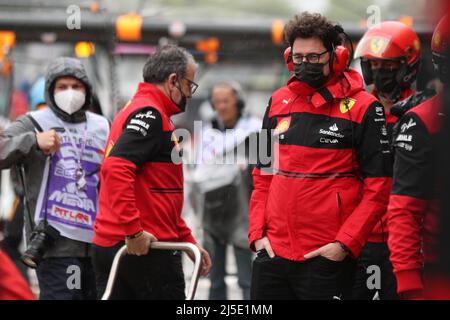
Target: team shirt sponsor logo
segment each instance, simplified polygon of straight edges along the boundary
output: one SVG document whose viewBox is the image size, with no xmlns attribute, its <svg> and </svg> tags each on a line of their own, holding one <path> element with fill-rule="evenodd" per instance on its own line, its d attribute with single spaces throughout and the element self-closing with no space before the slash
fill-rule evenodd
<svg viewBox="0 0 450 320">
<path fill-rule="evenodd" d="M 157 118 L 153 115 L 153 111 L 148 111 L 145 113 L 140 113 L 135 116 L 135 118 L 141 119 L 146 118 L 156 119 Z"/>
<path fill-rule="evenodd" d="M 396 141 L 412 142 L 412 135 L 401 134 L 400 133 L 396 139 Z"/>
<path fill-rule="evenodd" d="M 279 121 L 274 131 L 274 135 L 278 135 L 285 132 L 289 129 L 291 121 L 291 117 L 287 117 L 279 119 Z"/>
<path fill-rule="evenodd" d="M 417 123 L 412 119 L 410 119 L 408 123 L 405 123 L 401 125 L 401 133 L 403 133 L 407 130 L 408 130 L 413 127 L 416 126 Z"/>
<path fill-rule="evenodd" d="M 384 115 L 383 108 L 384 107 L 376 107 L 375 113 L 379 116 L 382 117 Z"/>
<path fill-rule="evenodd" d="M 344 135 L 340 133 L 336 132 L 340 129 L 337 126 L 336 122 L 335 124 L 330 127 L 329 126 L 329 130 L 320 129 L 319 132 L 320 134 L 325 135 L 331 136 L 337 138 L 344 138 Z"/>
<path fill-rule="evenodd" d="M 131 124 L 143 127 L 144 129 L 148 130 L 150 126 L 149 124 L 141 120 L 133 119 L 130 121 L 130 125 Z"/>
<path fill-rule="evenodd" d="M 413 146 L 410 144 L 403 142 L 398 142 L 400 143 L 396 143 L 396 147 L 402 148 L 406 150 L 407 151 L 411 151 L 413 150 Z"/>
<path fill-rule="evenodd" d="M 334 132 L 339 130 L 336 123 L 328 129 L 330 129 L 330 130 Z"/>
<path fill-rule="evenodd" d="M 131 120 L 127 126 L 126 129 L 136 131 L 142 135 L 143 137 L 147 136 L 149 128 L 150 128 L 150 124 L 142 119 L 156 119 L 155 115 L 153 115 L 153 111 L 146 111 L 148 112 L 143 112 L 136 115 Z"/>
<path fill-rule="evenodd" d="M 339 143 L 339 140 L 338 139 L 334 139 L 321 137 L 320 140 L 321 143 L 330 144 L 335 144 Z"/>
</svg>

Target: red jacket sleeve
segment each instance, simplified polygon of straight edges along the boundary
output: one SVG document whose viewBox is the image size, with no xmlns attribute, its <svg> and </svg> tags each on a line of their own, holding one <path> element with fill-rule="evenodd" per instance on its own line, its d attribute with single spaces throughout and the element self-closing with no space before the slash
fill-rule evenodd
<svg viewBox="0 0 450 320">
<path fill-rule="evenodd" d="M 197 242 L 193 236 L 191 230 L 187 225 L 185 221 L 181 216 L 180 219 L 178 223 L 178 227 L 180 240 L 182 242 L 189 242 L 193 244 L 196 244 Z"/>
<path fill-rule="evenodd" d="M 392 263 L 397 280 L 397 291 L 401 294 L 413 291 L 423 291 L 423 285 L 422 274 L 424 261 L 423 254 L 423 238 L 422 233 L 424 217 L 430 206 L 434 188 L 433 176 L 433 153 L 431 137 L 425 125 L 415 113 L 411 112 L 404 116 L 399 124 L 402 131 L 394 139 L 394 147 L 395 153 L 393 186 L 388 211 L 388 218 L 389 238 L 388 243 L 391 254 L 390 258 Z"/>
<path fill-rule="evenodd" d="M 342 243 L 350 250 L 353 257 L 358 257 L 370 234 L 376 224 L 385 213 L 388 202 L 391 183 L 391 178 L 364 178 L 363 197 L 360 203 L 341 228 L 335 239 Z"/>
<path fill-rule="evenodd" d="M 250 200 L 249 215 L 249 242 L 251 250 L 255 250 L 254 243 L 257 240 L 263 237 L 266 226 L 265 219 L 265 211 L 268 194 L 268 192 L 272 178 L 272 175 L 262 173 L 260 168 L 255 168 L 253 171 L 254 189 Z"/>
<path fill-rule="evenodd" d="M 423 264 L 422 251 L 422 243 L 421 230 L 423 215 L 427 206 L 427 201 L 404 195 L 391 195 L 388 211 L 388 226 L 390 233 L 388 243 L 391 254 L 390 259 L 393 265 L 395 274 L 397 279 L 397 291 L 400 293 L 416 290 L 423 290 L 422 273 Z"/>
<path fill-rule="evenodd" d="M 259 156 L 257 165 L 253 171 L 253 186 L 254 188 L 251 196 L 249 210 L 249 242 L 251 250 L 255 250 L 254 242 L 264 236 L 266 226 L 265 217 L 265 211 L 269 188 L 272 180 L 272 163 L 271 159 L 273 159 L 272 149 L 272 134 L 271 130 L 275 128 L 275 125 L 269 117 L 269 113 L 271 104 L 271 98 L 270 100 L 263 119 L 262 129 L 258 137 L 258 150 L 262 149 L 264 143 L 265 149 L 258 153 Z M 268 151 L 265 154 L 264 151 Z M 265 160 L 262 159 L 264 156 Z"/>
<path fill-rule="evenodd" d="M 360 169 L 359 173 L 354 166 L 355 173 L 360 175 L 363 184 L 361 201 L 344 223 L 336 236 L 336 240 L 344 244 L 351 252 L 354 257 L 358 257 L 361 251 L 373 229 L 376 224 L 386 212 L 388 203 L 390 190 L 392 179 L 392 162 L 385 124 L 384 107 L 377 101 L 371 104 L 366 111 L 362 120 L 354 129 L 354 139 L 357 161 Z"/>
</svg>

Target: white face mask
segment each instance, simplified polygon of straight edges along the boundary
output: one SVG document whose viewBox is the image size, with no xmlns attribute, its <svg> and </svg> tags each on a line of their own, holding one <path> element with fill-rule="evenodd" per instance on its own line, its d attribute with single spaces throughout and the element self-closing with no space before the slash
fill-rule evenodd
<svg viewBox="0 0 450 320">
<path fill-rule="evenodd" d="M 86 97 L 84 93 L 78 90 L 69 89 L 61 91 L 54 95 L 54 99 L 56 104 L 60 109 L 64 111 L 70 115 L 76 112 L 81 109 L 85 102 Z"/>
</svg>

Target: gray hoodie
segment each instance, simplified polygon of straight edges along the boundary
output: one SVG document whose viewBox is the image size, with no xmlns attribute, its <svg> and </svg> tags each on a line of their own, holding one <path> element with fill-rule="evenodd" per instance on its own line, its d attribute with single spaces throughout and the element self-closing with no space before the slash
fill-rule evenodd
<svg viewBox="0 0 450 320">
<path fill-rule="evenodd" d="M 64 57 L 55 60 L 49 65 L 46 77 L 45 93 L 46 103 L 57 116 L 63 121 L 75 123 L 86 121 L 86 111 L 90 106 L 92 94 L 92 88 L 82 63 L 76 59 Z M 36 127 L 28 116 L 22 116 L 10 125 L 4 132 L 0 133 L 0 169 L 23 166 L 25 173 L 28 202 L 31 216 L 34 216 L 37 200 L 39 193 L 46 161 L 46 157 L 42 151 L 38 147 L 36 136 Z M 82 109 L 71 115 L 67 114 L 56 106 L 53 95 L 55 81 L 59 78 L 65 76 L 71 76 L 77 78 L 85 84 L 86 90 L 86 102 Z M 44 257 L 88 257 L 91 253 L 90 244 L 69 239 L 61 236 L 55 243 L 46 253 Z M 29 216 L 25 210 L 25 224 L 26 238 L 29 239 L 31 228 Z"/>
</svg>

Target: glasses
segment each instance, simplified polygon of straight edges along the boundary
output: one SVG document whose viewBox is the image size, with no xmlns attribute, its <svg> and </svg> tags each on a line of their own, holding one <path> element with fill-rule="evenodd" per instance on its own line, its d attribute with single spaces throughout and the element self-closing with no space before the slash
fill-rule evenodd
<svg viewBox="0 0 450 320">
<path fill-rule="evenodd" d="M 293 54 L 292 58 L 294 63 L 298 64 L 302 63 L 305 58 L 306 58 L 306 61 L 310 63 L 318 63 L 320 60 L 321 56 L 329 52 L 327 50 L 322 53 L 312 53 L 305 55 L 297 54 Z"/>
<path fill-rule="evenodd" d="M 193 81 L 188 79 L 188 78 L 185 77 L 184 79 L 188 81 L 190 89 L 191 94 L 194 94 L 196 90 L 197 90 L 199 85 Z"/>
</svg>

